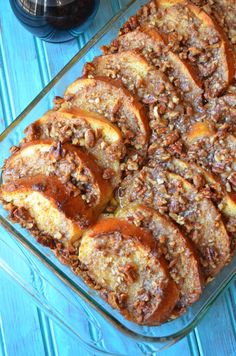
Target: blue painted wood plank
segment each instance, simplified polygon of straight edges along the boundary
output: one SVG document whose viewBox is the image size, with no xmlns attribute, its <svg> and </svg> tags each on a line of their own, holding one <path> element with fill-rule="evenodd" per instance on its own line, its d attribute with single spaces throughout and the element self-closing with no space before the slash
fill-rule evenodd
<svg viewBox="0 0 236 356">
<path fill-rule="evenodd" d="M 9 125 L 13 119 L 15 115 L 15 110 L 14 103 L 12 95 L 10 88 L 10 78 L 8 70 L 7 61 L 3 41 L 3 39 L 0 32 L 0 92 L 1 96 L 2 114 L 2 118 L 4 122 L 2 122 L 2 126 L 3 128 Z"/>
<path fill-rule="evenodd" d="M 57 342 L 55 336 L 54 327 L 51 321 L 50 320 L 40 308 L 37 308 L 38 319 L 40 327 L 40 330 L 44 345 L 44 351 L 47 356 L 57 356 L 59 355 Z"/>
<path fill-rule="evenodd" d="M 43 48 L 44 54 L 43 52 L 44 59 L 47 64 L 49 76 L 50 80 L 51 79 L 61 70 L 78 51 L 79 49 L 78 42 L 75 40 L 70 41 L 66 43 L 60 44 L 55 44 L 43 42 L 39 40 L 37 41 L 41 44 L 41 48 Z"/>
<path fill-rule="evenodd" d="M 92 353 L 84 349 L 84 346 L 80 345 L 77 340 L 70 335 L 68 334 L 59 326 L 51 321 L 51 323 L 53 330 L 53 334 L 56 344 L 57 344 L 58 356 L 66 356 L 77 355 L 90 356 L 93 354 Z"/>
<path fill-rule="evenodd" d="M 33 36 L 24 29 L 13 15 L 8 1 L 0 1 L 0 14 L 1 30 L 0 35 L 1 55 L 4 60 L 4 71 L 7 81 L 7 86 L 8 92 L 6 93 L 10 99 L 10 103 L 14 116 L 18 115 L 40 91 L 42 88 L 42 84 L 40 79 L 40 73 L 34 39 Z M 8 122 L 13 118 L 8 116 Z"/>
<path fill-rule="evenodd" d="M 1 315 L 0 316 L 0 356 L 7 356 L 7 348 L 5 340 L 5 333 L 3 327 Z"/>
<path fill-rule="evenodd" d="M 236 340 L 236 279 L 230 286 L 228 289 L 228 291 L 226 293 L 226 302 L 228 307 L 229 313 L 231 320 L 231 325 L 235 340 Z M 236 344 L 236 341 L 235 342 Z"/>
<path fill-rule="evenodd" d="M 44 355 L 45 348 L 42 337 L 36 307 L 32 304 L 32 299 L 16 286 L 9 278 L 4 276 L 0 269 L 0 292 L 1 300 L 0 312 L 1 326 L 1 338 L 0 345 L 4 345 L 3 349 L 5 350 L 5 354 L 11 356 L 33 356 Z"/>
<path fill-rule="evenodd" d="M 210 355 L 218 356 L 222 356 L 222 354 L 230 356 L 236 355 L 236 345 L 234 332 L 231 318 L 232 316 L 228 308 L 227 303 L 228 294 L 226 290 L 223 295 L 215 302 L 214 306 L 210 309 L 205 317 L 199 325 L 195 330 L 196 335 L 198 339 L 199 348 L 202 350 L 202 354 L 205 355 L 210 351 Z"/>
<path fill-rule="evenodd" d="M 0 133 L 6 128 L 5 119 L 4 120 L 5 114 L 3 110 L 3 107 L 1 93 L 1 87 L 0 90 Z M 1 82 L 1 74 L 0 76 L 0 84 Z"/>
<path fill-rule="evenodd" d="M 185 337 L 185 338 L 181 340 L 170 348 L 166 350 L 162 351 L 161 355 L 162 354 L 164 356 L 173 356 L 173 351 L 176 355 L 197 356 L 198 356 L 197 348 L 193 347 L 193 345 L 192 338 L 188 337 Z"/>
</svg>

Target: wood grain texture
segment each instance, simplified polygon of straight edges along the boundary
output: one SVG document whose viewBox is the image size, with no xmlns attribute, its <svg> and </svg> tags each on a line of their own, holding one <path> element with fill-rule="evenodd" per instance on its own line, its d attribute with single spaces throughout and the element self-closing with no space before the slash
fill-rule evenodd
<svg viewBox="0 0 236 356">
<path fill-rule="evenodd" d="M 94 22 L 87 32 L 76 40 L 61 44 L 55 44 L 45 43 L 35 38 L 20 25 L 12 14 L 8 1 L 0 0 L 0 133 L 20 113 L 48 82 L 76 53 L 112 15 L 128 2 L 128 0 L 101 0 L 101 8 L 96 17 Z M 91 355 L 70 335 L 52 321 L 33 303 L 31 298 L 20 288 L 0 273 L 0 356 L 32 356 L 36 355 L 63 356 Z M 232 283 L 230 287 L 217 301 L 196 329 L 187 337 L 169 349 L 163 352 L 163 356 L 180 355 L 204 355 L 211 356 L 236 355 L 236 307 L 235 302 L 236 298 L 235 283 Z M 121 342 L 120 347 L 125 354 L 133 355 L 128 343 Z M 111 339 L 112 343 L 118 342 L 114 331 Z"/>
</svg>

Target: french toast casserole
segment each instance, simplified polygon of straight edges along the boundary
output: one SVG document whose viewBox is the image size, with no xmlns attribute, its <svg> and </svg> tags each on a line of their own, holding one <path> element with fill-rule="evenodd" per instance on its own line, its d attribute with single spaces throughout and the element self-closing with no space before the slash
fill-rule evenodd
<svg viewBox="0 0 236 356">
<path fill-rule="evenodd" d="M 232 0 L 151 0 L 124 24 L 116 39 L 102 47 L 103 54 L 84 66 L 83 74 L 65 90 L 64 97 L 55 97 L 53 109 L 26 128 L 23 140 L 11 149 L 11 155 L 4 163 L 0 193 L 0 200 L 12 221 L 20 224 L 34 235 L 38 242 L 51 248 L 57 257 L 127 319 L 141 325 L 158 325 L 181 315 L 200 298 L 204 288 L 231 260 L 236 248 L 236 78 L 235 74 L 236 44 L 236 2 Z"/>
</svg>

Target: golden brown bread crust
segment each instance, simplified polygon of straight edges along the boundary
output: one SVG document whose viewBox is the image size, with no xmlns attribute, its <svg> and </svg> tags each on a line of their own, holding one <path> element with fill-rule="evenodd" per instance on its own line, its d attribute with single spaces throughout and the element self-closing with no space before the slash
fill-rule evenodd
<svg viewBox="0 0 236 356">
<path fill-rule="evenodd" d="M 156 257 L 155 241 L 150 233 L 139 228 L 123 220 L 114 218 L 104 218 L 99 221 L 83 236 L 79 250 L 79 259 L 83 266 L 83 271 L 98 290 L 99 288 L 101 294 L 113 307 L 117 308 L 129 319 L 137 323 L 144 325 L 156 325 L 166 320 L 170 315 L 178 299 L 178 291 L 175 284 L 169 275 L 166 265 L 164 261 Z"/>
<path fill-rule="evenodd" d="M 69 193 L 74 196 L 81 195 L 86 204 L 93 209 L 95 214 L 100 214 L 112 196 L 112 189 L 110 180 L 103 178 L 103 172 L 96 163 L 93 157 L 82 151 L 77 147 L 70 144 L 63 144 L 50 140 L 30 141 L 30 143 L 25 144 L 15 151 L 11 157 L 5 161 L 3 172 L 4 184 L 20 178 L 32 177 L 38 175 L 57 176 Z"/>
<path fill-rule="evenodd" d="M 24 226 L 31 229 L 32 219 L 36 226 L 32 226 L 36 231 L 38 236 L 42 235 L 52 239 L 58 239 L 64 242 L 71 242 L 79 238 L 85 230 L 93 223 L 96 218 L 92 210 L 87 207 L 82 199 L 79 195 L 75 197 L 69 195 L 62 183 L 56 177 L 47 177 L 43 175 L 19 179 L 8 183 L 1 186 L 0 195 L 6 209 L 10 211 L 11 217 L 16 219 Z M 17 208 L 25 210 L 26 214 L 20 216 L 21 221 L 17 215 Z M 57 220 L 53 220 L 55 215 Z M 27 226 L 29 222 L 30 226 Z"/>
<path fill-rule="evenodd" d="M 82 110 L 74 108 L 68 109 L 63 108 L 60 110 L 52 110 L 47 113 L 28 127 L 25 131 L 26 137 L 25 141 L 30 142 L 36 140 L 47 139 L 51 139 L 59 141 L 62 143 L 71 143 L 82 148 L 96 158 L 98 164 L 104 171 L 104 175 L 111 178 L 112 185 L 117 186 L 121 177 L 120 163 L 125 151 L 121 132 L 118 128 L 102 116 Z"/>
<path fill-rule="evenodd" d="M 226 231 L 219 212 L 215 207 L 212 202 L 197 191 L 197 189 L 180 176 L 156 167 L 152 168 L 144 167 L 140 172 L 133 177 L 126 178 L 122 183 L 118 198 L 122 208 L 133 202 L 138 202 L 153 207 L 161 213 L 168 214 L 179 226 L 183 232 L 194 244 L 199 253 L 203 270 L 207 278 L 215 276 L 228 261 L 230 254 L 230 239 Z"/>
<path fill-rule="evenodd" d="M 205 86 L 205 94 L 207 97 L 218 96 L 222 91 L 226 89 L 233 79 L 235 69 L 231 46 L 224 35 L 223 30 L 202 10 L 188 1 L 184 0 L 153 0 L 142 8 L 137 15 L 129 19 L 122 29 L 120 34 L 133 30 L 140 25 L 150 25 L 158 28 L 173 51 L 177 53 L 183 58 L 189 60 L 191 64 L 196 66 Z"/>
<path fill-rule="evenodd" d="M 100 77 L 95 79 L 91 78 L 80 78 L 70 85 L 65 92 L 65 99 L 70 105 L 102 114 L 112 122 L 116 124 L 120 128 L 127 143 L 133 145 L 137 148 L 140 148 L 147 143 L 149 136 L 149 127 L 145 109 L 131 93 L 123 87 L 121 82 L 108 79 L 104 77 Z"/>
<path fill-rule="evenodd" d="M 116 216 L 119 218 L 127 219 L 127 221 L 139 227 L 144 228 L 152 232 L 153 236 L 157 242 L 161 254 L 163 254 L 168 263 L 169 271 L 179 290 L 180 298 L 174 310 L 174 314 L 178 314 L 184 312 L 186 308 L 198 299 L 202 292 L 202 274 L 197 254 L 196 253 L 190 243 L 168 217 L 160 214 L 153 209 L 144 205 L 133 203 L 126 207 L 117 211 Z"/>
<path fill-rule="evenodd" d="M 203 96 L 202 84 L 193 67 L 190 66 L 189 63 L 183 60 L 168 48 L 157 29 L 152 27 L 144 26 L 145 27 L 140 27 L 133 31 L 120 36 L 111 43 L 111 45 L 103 48 L 105 54 L 133 50 L 139 50 L 140 52 L 150 64 L 152 64 L 166 74 L 171 82 L 176 88 L 183 100 L 185 105 L 187 104 L 199 111 L 202 106 L 202 94 Z"/>
</svg>

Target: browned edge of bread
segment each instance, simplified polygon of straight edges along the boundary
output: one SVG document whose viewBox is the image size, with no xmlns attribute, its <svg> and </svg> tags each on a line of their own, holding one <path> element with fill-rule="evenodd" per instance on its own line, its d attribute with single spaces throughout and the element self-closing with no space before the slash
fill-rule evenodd
<svg viewBox="0 0 236 356">
<path fill-rule="evenodd" d="M 127 222 L 127 221 L 115 218 L 102 218 L 86 233 L 82 239 L 80 249 L 82 248 L 84 239 L 88 238 L 97 239 L 97 241 L 107 235 L 117 233 L 121 235 L 123 240 L 132 241 L 138 246 L 146 251 L 146 255 L 152 257 L 152 263 L 156 264 L 155 268 L 160 269 L 163 280 L 159 287 L 163 286 L 163 291 L 157 291 L 157 295 L 150 301 L 151 310 L 148 309 L 149 301 L 143 302 L 143 311 L 141 306 L 139 311 L 132 307 L 133 313 L 126 309 L 118 306 L 122 314 L 127 318 L 137 323 L 147 325 L 156 325 L 168 319 L 178 299 L 178 290 L 175 284 L 169 275 L 167 265 L 163 259 L 157 259 L 156 252 L 156 242 L 153 238 L 150 232 L 145 231 Z M 109 294 L 113 294 L 113 291 L 109 290 L 109 286 L 107 286 L 108 290 L 100 290 L 101 295 L 109 302 Z M 153 309 L 153 304 L 156 305 Z M 115 305 L 117 307 L 116 302 Z"/>
</svg>

